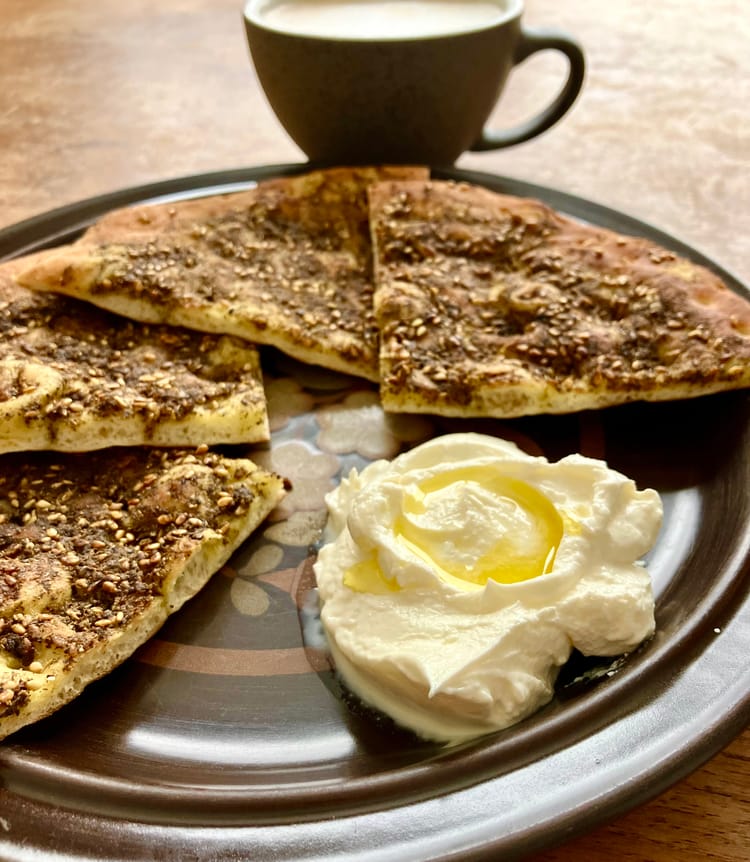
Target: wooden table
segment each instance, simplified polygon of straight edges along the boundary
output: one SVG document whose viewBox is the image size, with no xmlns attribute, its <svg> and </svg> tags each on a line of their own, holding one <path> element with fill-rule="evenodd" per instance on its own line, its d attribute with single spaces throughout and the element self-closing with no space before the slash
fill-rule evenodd
<svg viewBox="0 0 750 862">
<path fill-rule="evenodd" d="M 0 227 L 63 204 L 130 185 L 187 174 L 250 165 L 301 161 L 302 156 L 271 114 L 249 63 L 242 29 L 240 0 L 96 0 L 0 0 Z M 578 37 L 586 48 L 589 70 L 584 92 L 570 114 L 557 127 L 536 140 L 504 152 L 464 156 L 457 164 L 563 189 L 625 211 L 675 234 L 750 283 L 750 18 L 743 0 L 660 0 L 614 0 L 597 4 L 563 0 L 528 0 L 526 23 L 559 27 Z M 750 857 L 750 730 L 707 764 L 653 801 L 586 836 L 535 857 L 536 862 L 711 860 L 742 862 Z M 542 55 L 517 70 L 496 114 L 498 124 L 527 115 L 554 91 L 563 69 L 560 58 Z"/>
</svg>

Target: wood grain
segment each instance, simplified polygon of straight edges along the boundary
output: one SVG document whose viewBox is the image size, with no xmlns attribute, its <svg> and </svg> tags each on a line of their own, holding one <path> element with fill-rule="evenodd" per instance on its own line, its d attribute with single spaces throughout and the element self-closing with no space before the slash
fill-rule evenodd
<svg viewBox="0 0 750 862">
<path fill-rule="evenodd" d="M 192 173 L 251 165 L 301 161 L 302 155 L 276 122 L 258 85 L 245 49 L 240 0 L 119 0 L 36 0 L 0 0 L 0 227 L 54 207 L 122 187 Z M 584 91 L 568 117 L 535 141 L 503 152 L 462 156 L 458 165 L 561 188 L 635 215 L 690 243 L 750 282 L 750 20 L 744 0 L 661 0 L 613 0 L 598 4 L 563 0 L 528 0 L 525 21 L 532 26 L 554 26 L 575 35 L 587 49 L 588 73 Z M 587 835 L 534 857 L 535 862 L 675 862 L 745 862 L 750 856 L 750 730 L 746 732 L 702 768 L 650 802 Z M 556 91 L 565 67 L 559 56 L 547 55 L 532 58 L 515 72 L 491 122 L 499 127 L 531 114 Z"/>
</svg>

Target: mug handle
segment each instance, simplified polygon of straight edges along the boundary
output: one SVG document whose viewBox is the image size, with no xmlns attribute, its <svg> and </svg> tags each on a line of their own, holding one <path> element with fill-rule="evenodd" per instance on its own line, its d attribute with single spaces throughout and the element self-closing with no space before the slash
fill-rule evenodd
<svg viewBox="0 0 750 862">
<path fill-rule="evenodd" d="M 502 131 L 484 130 L 478 140 L 470 147 L 470 151 L 479 152 L 497 149 L 524 142 L 550 128 L 567 112 L 576 99 L 582 87 L 585 70 L 585 59 L 581 47 L 572 39 L 564 34 L 550 30 L 522 29 L 514 58 L 514 65 L 518 65 L 534 53 L 544 50 L 557 50 L 565 54 L 569 63 L 568 76 L 562 89 L 554 101 L 545 109 L 529 120 L 513 128 Z"/>
</svg>

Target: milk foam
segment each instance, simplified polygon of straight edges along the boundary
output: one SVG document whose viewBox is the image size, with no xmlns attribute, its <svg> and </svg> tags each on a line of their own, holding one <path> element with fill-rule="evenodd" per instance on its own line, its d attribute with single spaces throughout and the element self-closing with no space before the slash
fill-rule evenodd
<svg viewBox="0 0 750 862">
<path fill-rule="evenodd" d="M 256 19 L 276 30 L 308 36 L 370 40 L 379 39 L 405 39 L 437 36 L 481 29 L 503 20 L 516 4 L 507 0 L 268 0 L 264 3 L 249 3 L 248 11 L 257 10 Z"/>
</svg>

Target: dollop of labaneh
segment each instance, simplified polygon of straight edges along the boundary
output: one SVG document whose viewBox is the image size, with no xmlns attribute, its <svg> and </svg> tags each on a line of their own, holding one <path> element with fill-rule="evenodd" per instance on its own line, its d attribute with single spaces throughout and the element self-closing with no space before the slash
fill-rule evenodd
<svg viewBox="0 0 750 862">
<path fill-rule="evenodd" d="M 321 616 L 337 668 L 347 685 L 364 700 L 425 737 L 454 742 L 503 728 L 523 719 L 551 699 L 557 672 L 574 647 L 589 655 L 616 655 L 630 651 L 654 632 L 654 603 L 650 577 L 639 560 L 653 546 L 662 522 L 662 504 L 655 490 L 637 490 L 633 481 L 599 461 L 574 454 L 554 463 L 527 454 L 509 442 L 478 433 L 440 436 L 390 461 L 376 461 L 360 472 L 352 471 L 327 498 L 329 513 L 326 541 L 314 566 L 322 604 Z"/>
</svg>

